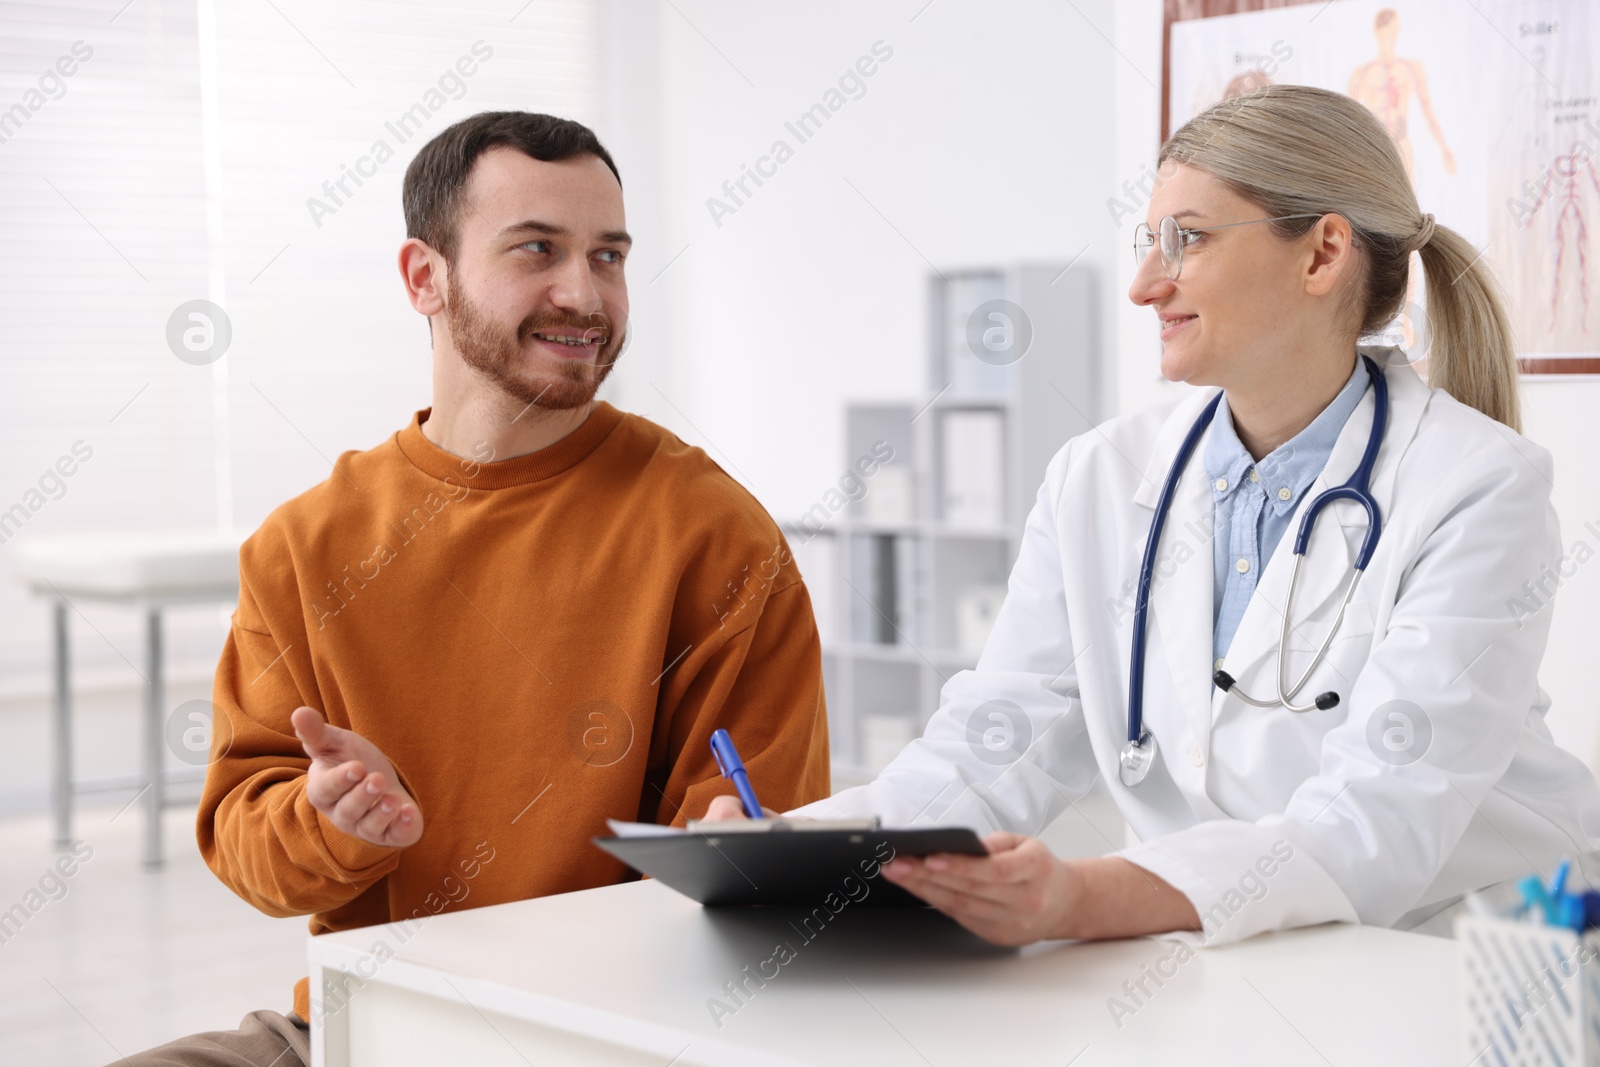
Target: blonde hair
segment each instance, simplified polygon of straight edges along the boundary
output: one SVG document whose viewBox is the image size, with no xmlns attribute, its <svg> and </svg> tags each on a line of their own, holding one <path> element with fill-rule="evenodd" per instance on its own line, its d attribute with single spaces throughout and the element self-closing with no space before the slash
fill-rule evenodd
<svg viewBox="0 0 1600 1067">
<path fill-rule="evenodd" d="M 1412 250 L 1420 253 L 1425 279 L 1430 338 L 1428 383 L 1519 432 L 1521 428 L 1516 356 L 1509 318 L 1490 273 L 1474 246 L 1458 233 L 1421 214 L 1409 179 L 1393 141 L 1370 110 L 1349 96 L 1309 86 L 1272 85 L 1215 105 L 1182 126 L 1161 148 L 1157 166 L 1189 165 L 1214 177 L 1271 216 L 1338 214 L 1350 222 L 1361 265 L 1352 304 L 1359 315 L 1357 338 L 1380 332 L 1399 315 L 1406 298 Z M 1318 220 L 1300 218 L 1269 224 L 1284 239 L 1303 236 Z"/>
</svg>

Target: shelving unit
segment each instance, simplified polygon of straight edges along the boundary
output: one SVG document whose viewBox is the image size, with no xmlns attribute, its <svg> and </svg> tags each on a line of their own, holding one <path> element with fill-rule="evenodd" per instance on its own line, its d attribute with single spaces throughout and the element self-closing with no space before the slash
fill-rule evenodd
<svg viewBox="0 0 1600 1067">
<path fill-rule="evenodd" d="M 836 779 L 867 778 L 921 731 L 939 704 L 940 690 L 953 674 L 973 667 L 1018 552 L 1023 527 L 1050 458 L 1072 437 L 1087 431 L 1103 418 L 1094 278 L 1084 267 L 1030 265 L 943 272 L 930 277 L 928 379 L 925 395 L 908 402 L 851 404 L 846 410 L 844 451 L 848 464 L 892 446 L 893 457 L 862 479 L 865 491 L 833 515 L 815 512 L 783 524 L 817 606 Z"/>
</svg>

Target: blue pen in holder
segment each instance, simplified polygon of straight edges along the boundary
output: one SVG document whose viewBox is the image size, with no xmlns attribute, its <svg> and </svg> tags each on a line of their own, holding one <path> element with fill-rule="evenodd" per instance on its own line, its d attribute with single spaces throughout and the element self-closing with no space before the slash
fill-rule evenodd
<svg viewBox="0 0 1600 1067">
<path fill-rule="evenodd" d="M 1600 1065 L 1600 930 L 1591 926 L 1600 919 L 1600 894 L 1569 895 L 1564 891 L 1565 871 L 1560 869 L 1548 889 L 1534 876 L 1518 885 L 1524 902 L 1518 916 L 1462 915 L 1455 922 L 1463 1013 L 1463 1063 L 1517 1067 L 1524 1065 Z"/>
<path fill-rule="evenodd" d="M 1464 915 L 1456 920 L 1464 1035 L 1462 1062 L 1477 1065 L 1600 1065 L 1600 930 L 1580 935 L 1572 930 L 1506 919 Z"/>
</svg>

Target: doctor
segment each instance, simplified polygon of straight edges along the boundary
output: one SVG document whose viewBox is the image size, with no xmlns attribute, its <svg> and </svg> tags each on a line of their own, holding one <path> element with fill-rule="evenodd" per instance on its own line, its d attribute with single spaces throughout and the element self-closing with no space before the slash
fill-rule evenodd
<svg viewBox="0 0 1600 1067">
<path fill-rule="evenodd" d="M 1179 401 L 1116 419 L 1069 442 L 1048 466 L 998 620 L 976 668 L 951 678 L 928 728 L 871 783 L 796 810 L 807 817 L 878 815 L 889 825 L 965 823 L 987 833 L 988 858 L 897 859 L 883 873 L 993 942 L 1165 935 L 1197 945 L 1228 943 L 1260 932 L 1337 920 L 1403 928 L 1441 928 L 1464 893 L 1600 849 L 1600 790 L 1584 764 L 1552 743 L 1538 678 L 1551 612 L 1528 609 L 1523 585 L 1561 557 L 1549 453 L 1520 436 L 1516 370 L 1508 320 L 1474 246 L 1421 212 L 1393 143 L 1369 111 L 1343 94 L 1277 85 L 1215 106 L 1185 125 L 1160 150 L 1160 177 L 1137 237 L 1130 300 L 1155 312 L 1164 377 L 1200 387 Z M 1099 781 L 1105 782 L 1139 842 L 1103 858 L 1059 860 L 1033 837 Z M 1358 350 L 1402 310 L 1412 252 L 1421 252 L 1432 334 L 1427 385 L 1395 349 Z M 735 818 L 738 801 L 718 797 L 708 815 Z"/>
</svg>

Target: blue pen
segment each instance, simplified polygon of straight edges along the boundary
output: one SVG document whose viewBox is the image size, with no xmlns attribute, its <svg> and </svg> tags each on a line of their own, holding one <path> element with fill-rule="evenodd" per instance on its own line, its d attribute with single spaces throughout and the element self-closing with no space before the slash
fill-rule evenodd
<svg viewBox="0 0 1600 1067">
<path fill-rule="evenodd" d="M 713 732 L 710 742 L 711 749 L 723 776 L 732 780 L 747 814 L 750 818 L 758 820 L 764 818 L 763 811 L 749 780 L 749 776 L 727 730 L 719 728 Z"/>
<path fill-rule="evenodd" d="M 1523 912 L 1542 919 L 1545 925 L 1566 927 L 1580 933 L 1589 925 L 1588 905 L 1582 897 L 1567 893 L 1565 888 L 1571 862 L 1563 858 L 1547 888 L 1537 875 L 1530 875 L 1519 881 L 1519 890 L 1523 900 Z"/>
<path fill-rule="evenodd" d="M 1549 887 L 1550 909 L 1554 916 L 1554 924 L 1562 926 L 1581 934 L 1587 927 L 1587 909 L 1581 895 L 1570 894 L 1565 890 L 1570 870 L 1570 858 L 1563 857 L 1556 868 Z"/>
<path fill-rule="evenodd" d="M 1582 912 L 1583 930 L 1600 928 L 1600 892 L 1590 890 L 1582 893 L 1579 898 L 1579 906 Z"/>
<path fill-rule="evenodd" d="M 1541 878 L 1536 874 L 1526 876 L 1519 880 L 1518 887 L 1522 900 L 1521 912 L 1547 925 L 1553 925 L 1555 920 L 1552 900 Z"/>
</svg>

